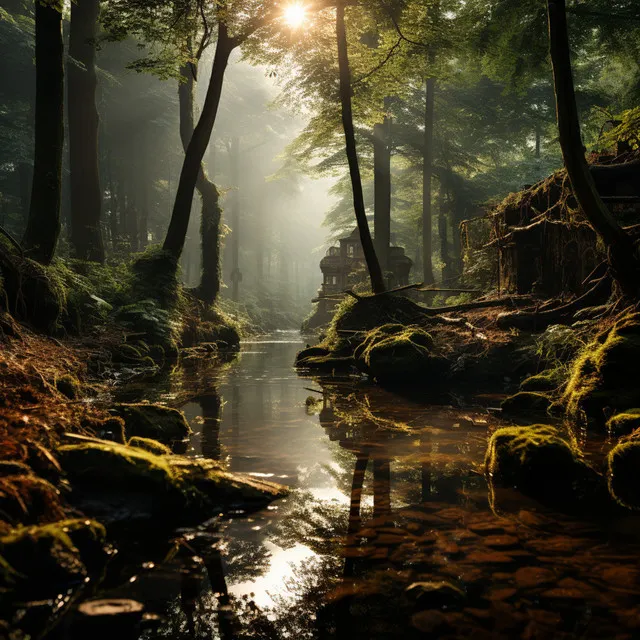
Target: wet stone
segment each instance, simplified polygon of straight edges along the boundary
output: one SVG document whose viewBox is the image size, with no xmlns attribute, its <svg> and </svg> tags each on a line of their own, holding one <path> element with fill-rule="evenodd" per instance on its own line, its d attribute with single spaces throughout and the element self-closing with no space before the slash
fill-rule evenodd
<svg viewBox="0 0 640 640">
<path fill-rule="evenodd" d="M 455 606 L 465 600 L 466 596 L 463 590 L 449 582 L 445 581 L 424 581 L 420 582 L 415 582 L 406 588 L 406 594 L 417 602 L 421 607 L 428 606 L 438 608 Z"/>
<path fill-rule="evenodd" d="M 494 523 L 486 522 L 476 522 L 468 525 L 468 529 L 473 532 L 479 535 L 485 536 L 496 535 L 504 535 L 506 532 L 504 528 Z"/>
<path fill-rule="evenodd" d="M 542 597 L 555 602 L 568 601 L 582 601 L 586 599 L 586 597 L 580 590 L 573 588 L 567 588 L 558 587 L 547 590 L 542 593 Z"/>
<path fill-rule="evenodd" d="M 510 564 L 514 562 L 514 558 L 512 556 L 502 552 L 496 551 L 475 551 L 468 554 L 465 559 L 468 562 L 479 564 Z"/>
<path fill-rule="evenodd" d="M 446 615 L 440 611 L 428 610 L 414 614 L 411 619 L 412 626 L 428 636 L 439 634 L 449 626 Z"/>
<path fill-rule="evenodd" d="M 485 598 L 491 601 L 504 601 L 509 599 L 516 595 L 517 590 L 512 588 L 500 588 L 496 589 L 492 589 Z"/>
<path fill-rule="evenodd" d="M 634 567 L 615 566 L 605 569 L 602 573 L 602 579 L 607 583 L 613 587 L 628 590 L 638 589 L 639 583 L 639 571 Z"/>
<path fill-rule="evenodd" d="M 484 544 L 490 547 L 498 549 L 507 549 L 517 547 L 519 544 L 519 540 L 517 537 L 508 535 L 490 535 L 483 539 Z"/>
<path fill-rule="evenodd" d="M 539 554 L 546 555 L 554 555 L 552 554 L 564 555 L 573 553 L 589 545 L 589 542 L 581 539 L 576 540 L 572 538 L 556 536 L 551 538 L 538 540 L 533 540 L 527 543 L 527 547 Z"/>
<path fill-rule="evenodd" d="M 541 587 L 552 583 L 556 580 L 554 572 L 548 569 L 540 567 L 522 567 L 515 572 L 515 583 L 520 588 L 532 588 Z"/>
</svg>

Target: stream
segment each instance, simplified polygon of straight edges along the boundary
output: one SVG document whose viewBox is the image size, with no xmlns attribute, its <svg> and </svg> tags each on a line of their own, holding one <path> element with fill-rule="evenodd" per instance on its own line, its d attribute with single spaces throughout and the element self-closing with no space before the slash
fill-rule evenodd
<svg viewBox="0 0 640 640">
<path fill-rule="evenodd" d="M 161 562 L 145 556 L 144 540 L 125 570 L 126 584 L 106 583 L 101 596 L 139 599 L 158 616 L 142 638 L 395 638 L 416 637 L 631 638 L 640 635 L 640 519 L 632 514 L 614 521 L 585 520 L 552 513 L 513 491 L 489 491 L 482 467 L 488 434 L 500 423 L 491 411 L 492 397 L 479 398 L 468 404 L 452 396 L 451 406 L 428 406 L 370 385 L 355 377 L 312 379 L 301 376 L 292 368 L 296 354 L 306 344 L 297 332 L 280 332 L 244 342 L 239 357 L 226 364 L 184 366 L 162 381 L 126 387 L 122 399 L 160 401 L 183 409 L 193 430 L 186 453 L 224 461 L 232 471 L 256 475 L 289 486 L 291 494 L 258 514 L 215 518 L 197 529 L 182 531 L 178 551 Z"/>
</svg>

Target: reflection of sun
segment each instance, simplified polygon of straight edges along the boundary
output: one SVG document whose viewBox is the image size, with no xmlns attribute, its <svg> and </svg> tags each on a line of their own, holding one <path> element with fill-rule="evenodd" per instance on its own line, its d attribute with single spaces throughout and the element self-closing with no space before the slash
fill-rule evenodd
<svg viewBox="0 0 640 640">
<path fill-rule="evenodd" d="M 284 12 L 284 18 L 286 23 L 292 28 L 299 28 L 304 23 L 306 16 L 306 9 L 302 4 L 296 3 L 297 4 L 292 4 L 287 7 Z"/>
</svg>

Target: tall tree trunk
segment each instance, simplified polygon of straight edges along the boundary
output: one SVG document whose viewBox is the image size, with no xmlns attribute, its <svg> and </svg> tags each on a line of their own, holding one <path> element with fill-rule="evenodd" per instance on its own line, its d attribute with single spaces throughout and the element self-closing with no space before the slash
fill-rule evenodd
<svg viewBox="0 0 640 640">
<path fill-rule="evenodd" d="M 196 184 L 196 188 L 200 194 L 202 203 L 200 232 L 201 246 L 201 275 L 198 290 L 198 297 L 208 304 L 212 304 L 216 301 L 220 288 L 220 227 L 222 211 L 219 204 L 219 193 L 217 187 L 209 178 L 201 161 Z M 195 89 L 197 74 L 197 66 L 194 62 L 181 67 L 182 81 L 179 86 L 180 124 L 181 141 L 186 154 L 195 128 Z"/>
<path fill-rule="evenodd" d="M 231 257 L 232 269 L 231 273 L 232 289 L 232 300 L 237 303 L 239 299 L 239 288 L 242 277 L 239 266 L 240 230 L 240 191 L 239 187 L 240 175 L 240 142 L 237 136 L 232 139 L 231 154 L 231 182 L 235 189 L 232 195 L 231 218 Z"/>
<path fill-rule="evenodd" d="M 438 223 L 442 269 L 442 279 L 443 285 L 451 280 L 451 268 L 449 251 L 448 232 L 448 221 L 446 207 L 446 192 L 441 179 L 438 196 Z"/>
<path fill-rule="evenodd" d="M 59 0 L 47 5 L 35 0 L 35 22 L 36 88 L 34 168 L 29 216 L 23 240 L 23 245 L 27 255 L 44 264 L 50 264 L 54 254 L 60 230 L 61 180 L 64 135 L 64 82 L 62 16 L 63 3 Z"/>
<path fill-rule="evenodd" d="M 391 212 L 391 118 L 385 114 L 384 124 L 374 124 L 374 246 L 383 272 L 389 271 L 389 264 Z M 385 109 L 388 109 L 388 99 L 385 99 Z"/>
<path fill-rule="evenodd" d="M 377 294 L 385 291 L 384 277 L 374 247 L 367 219 L 357 152 L 351 100 L 352 90 L 347 45 L 347 37 L 345 23 L 345 11 L 344 0 L 339 0 L 336 9 L 336 26 L 340 83 L 340 94 L 342 110 L 342 120 L 346 143 L 346 152 L 348 160 L 353 196 L 354 209 L 362 247 L 371 282 L 372 291 Z"/>
<path fill-rule="evenodd" d="M 202 169 L 202 161 L 211 137 L 219 106 L 225 74 L 231 52 L 236 46 L 229 34 L 226 26 L 221 19 L 218 23 L 218 37 L 210 80 L 202 112 L 190 138 L 186 150 L 174 203 L 171 219 L 163 247 L 164 250 L 170 252 L 175 258 L 179 258 L 182 252 L 188 228 L 193 195 Z"/>
<path fill-rule="evenodd" d="M 429 285 L 434 284 L 435 280 L 433 272 L 432 253 L 432 222 L 433 218 L 432 209 L 433 156 L 434 125 L 435 111 L 435 91 L 436 83 L 435 78 L 427 78 L 426 85 L 425 126 L 424 135 L 423 164 L 422 242 L 423 280 L 424 284 Z"/>
<path fill-rule="evenodd" d="M 620 226 L 602 201 L 598 193 L 587 163 L 581 134 L 571 64 L 565 0 L 548 0 L 548 13 L 550 48 L 554 77 L 559 138 L 565 166 L 572 186 L 575 197 L 587 219 L 608 248 L 609 261 L 613 275 L 626 295 L 637 298 L 639 282 L 640 263 L 631 238 Z"/>
<path fill-rule="evenodd" d="M 102 263 L 105 258 L 104 246 L 100 224 L 102 200 L 98 162 L 98 132 L 99 118 L 96 105 L 97 78 L 95 64 L 97 26 L 100 7 L 100 0 L 77 0 L 71 3 L 71 19 L 69 41 L 69 60 L 67 66 L 68 88 L 69 140 L 71 184 L 71 243 L 77 258 Z"/>
</svg>

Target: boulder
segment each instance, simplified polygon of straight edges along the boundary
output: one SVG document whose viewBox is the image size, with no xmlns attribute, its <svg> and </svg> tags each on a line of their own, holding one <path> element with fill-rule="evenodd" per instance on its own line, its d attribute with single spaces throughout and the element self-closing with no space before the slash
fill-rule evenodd
<svg viewBox="0 0 640 640">
<path fill-rule="evenodd" d="M 32 598 L 54 596 L 69 586 L 83 584 L 87 576 L 103 564 L 106 557 L 104 545 L 105 529 L 101 524 L 87 519 L 57 521 L 51 524 L 21 527 L 12 530 L 0 537 L 0 589 L 11 589 L 14 593 L 25 594 Z"/>
<path fill-rule="evenodd" d="M 608 487 L 611 494 L 618 503 L 628 508 L 640 509 L 640 475 L 637 471 L 640 467 L 640 429 L 623 440 L 610 451 L 607 458 Z"/>
<path fill-rule="evenodd" d="M 549 397 L 541 393 L 525 391 L 522 391 L 505 399 L 501 404 L 502 412 L 505 417 L 516 417 L 518 418 L 539 417 L 547 415 L 552 404 L 552 402 Z"/>
<path fill-rule="evenodd" d="M 555 428 L 547 425 L 534 425 L 527 427 L 509 427 L 498 429 L 491 437 L 485 459 L 485 466 L 489 481 L 493 485 L 515 488 L 524 494 L 544 502 L 572 508 L 578 499 L 600 500 L 605 490 L 603 479 L 583 460 L 581 453 L 574 442 Z"/>
<path fill-rule="evenodd" d="M 563 399 L 569 417 L 583 421 L 589 426 L 604 429 L 608 411 L 622 413 L 630 408 L 640 406 L 640 369 L 636 366 L 640 358 L 640 314 L 632 313 L 617 321 L 613 327 L 599 335 L 594 341 L 585 347 L 574 363 L 569 381 Z"/>
<path fill-rule="evenodd" d="M 136 403 L 132 404 L 119 404 L 110 409 L 112 413 L 124 420 L 126 438 L 138 437 L 152 439 L 168 445 L 184 440 L 192 433 L 183 413 L 177 410 L 160 405 L 144 403 Z"/>
<path fill-rule="evenodd" d="M 71 497 L 84 511 L 106 522 L 153 519 L 168 525 L 193 521 L 200 521 L 222 510 L 234 508 L 250 511 L 262 508 L 272 501 L 286 494 L 286 490 L 280 485 L 228 472 L 217 462 L 171 455 L 157 455 L 144 449 L 106 441 L 94 441 L 63 446 L 58 449 L 58 459 L 72 486 L 73 491 Z"/>
</svg>

